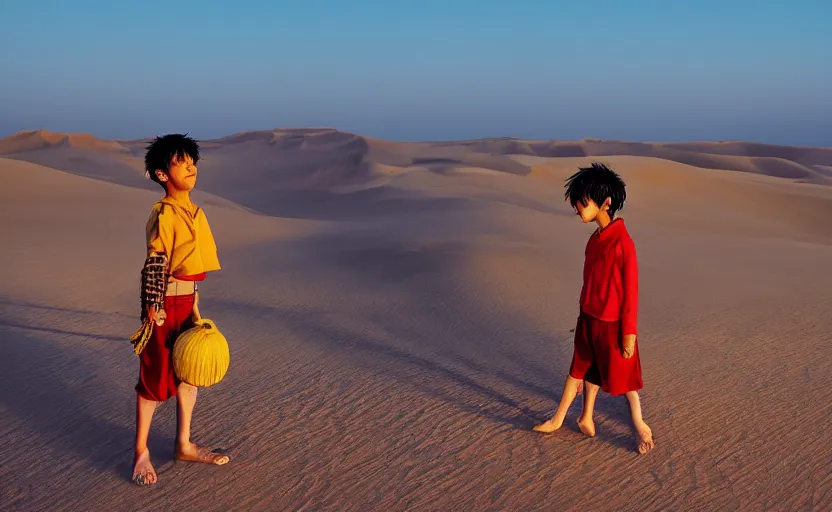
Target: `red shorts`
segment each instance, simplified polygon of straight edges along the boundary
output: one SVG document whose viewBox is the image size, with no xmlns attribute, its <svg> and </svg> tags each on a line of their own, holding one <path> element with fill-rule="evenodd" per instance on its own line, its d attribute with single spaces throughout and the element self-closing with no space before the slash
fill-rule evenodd
<svg viewBox="0 0 832 512">
<path fill-rule="evenodd" d="M 619 321 L 611 322 L 602 321 L 582 313 L 578 320 L 575 332 L 573 357 L 569 373 L 572 377 L 598 385 L 606 392 L 612 395 L 622 395 L 630 391 L 640 390 L 643 386 L 638 344 L 636 340 L 634 355 L 630 359 L 623 358 L 622 345 L 622 335 Z"/>
<path fill-rule="evenodd" d="M 153 401 L 164 401 L 176 395 L 179 382 L 175 375 L 172 358 L 173 345 L 180 333 L 194 326 L 191 318 L 194 302 L 194 294 L 189 295 L 165 296 L 164 307 L 166 319 L 162 326 L 153 325 L 153 331 L 149 340 L 140 355 L 140 369 L 139 380 L 135 388 L 137 393 L 143 398 Z"/>
</svg>

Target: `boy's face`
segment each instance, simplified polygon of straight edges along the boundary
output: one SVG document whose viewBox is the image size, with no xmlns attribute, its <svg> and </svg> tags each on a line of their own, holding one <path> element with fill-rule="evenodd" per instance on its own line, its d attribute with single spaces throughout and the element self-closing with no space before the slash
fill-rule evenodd
<svg viewBox="0 0 832 512">
<path fill-rule="evenodd" d="M 197 168 L 193 160 L 189 155 L 185 155 L 184 158 L 180 158 L 174 157 L 171 161 L 168 172 L 157 171 L 157 173 L 167 188 L 171 188 L 180 191 L 189 191 L 193 189 L 196 182 L 197 172 Z"/>
<path fill-rule="evenodd" d="M 599 212 L 608 210 L 610 199 L 607 199 L 600 208 L 592 199 L 587 198 L 582 201 L 578 201 L 575 207 L 577 215 L 579 216 L 584 223 L 596 222 Z"/>
</svg>

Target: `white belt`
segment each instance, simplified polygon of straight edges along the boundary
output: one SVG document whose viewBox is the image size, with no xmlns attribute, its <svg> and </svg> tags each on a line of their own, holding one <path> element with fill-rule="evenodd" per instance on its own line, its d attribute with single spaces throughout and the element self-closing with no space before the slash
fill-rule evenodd
<svg viewBox="0 0 832 512">
<path fill-rule="evenodd" d="M 196 282 L 190 281 L 173 280 L 168 282 L 165 295 L 168 296 L 173 296 L 190 295 L 194 294 L 197 289 L 197 285 Z"/>
</svg>

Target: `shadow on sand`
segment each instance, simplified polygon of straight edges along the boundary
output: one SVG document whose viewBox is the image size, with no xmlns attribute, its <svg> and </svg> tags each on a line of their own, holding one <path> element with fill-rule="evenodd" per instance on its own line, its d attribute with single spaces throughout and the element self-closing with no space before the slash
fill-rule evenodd
<svg viewBox="0 0 832 512">
<path fill-rule="evenodd" d="M 245 303 L 214 301 L 212 307 L 248 312 L 259 317 L 269 317 L 295 332 L 299 339 L 343 354 L 371 371 L 402 383 L 426 396 L 449 403 L 459 410 L 536 435 L 531 428 L 552 414 L 560 399 L 572 350 L 571 324 L 560 333 L 542 333 L 522 313 L 499 306 L 497 298 L 473 297 L 465 291 L 469 288 L 453 273 L 465 263 L 467 247 L 462 242 L 438 242 L 430 245 L 405 243 L 389 233 L 364 231 L 357 233 L 328 233 L 297 241 L 282 250 L 298 251 L 304 264 L 297 271 L 313 282 L 317 279 L 316 269 L 324 268 L 335 273 L 337 282 L 369 294 L 390 299 L 384 306 L 347 305 L 335 312 L 307 307 L 295 309 Z M 602 394 L 596 403 L 597 419 L 629 423 L 629 414 L 624 399 L 612 400 Z M 574 402 L 565 428 L 579 433 L 576 422 L 582 404 L 580 395 Z M 631 450 L 631 442 L 616 436 L 608 441 Z"/>
<path fill-rule="evenodd" d="M 107 373 L 98 356 L 101 352 L 79 345 L 76 349 L 54 341 L 55 335 L 79 337 L 129 345 L 125 338 L 101 336 L 44 327 L 20 325 L 5 322 L 0 325 L 0 355 L 4 368 L 0 375 L 0 402 L 11 414 L 0 422 L 19 421 L 38 434 L 38 440 L 45 445 L 44 452 L 54 454 L 49 457 L 58 472 L 60 465 L 75 467 L 79 461 L 92 471 L 111 471 L 128 482 L 132 473 L 131 465 L 135 432 L 133 422 L 135 395 L 132 391 L 133 379 L 115 386 L 102 375 Z M 156 430 L 148 443 L 157 471 L 172 460 L 173 436 L 160 436 Z M 14 447 L 10 445 L 0 449 L 14 451 Z"/>
</svg>

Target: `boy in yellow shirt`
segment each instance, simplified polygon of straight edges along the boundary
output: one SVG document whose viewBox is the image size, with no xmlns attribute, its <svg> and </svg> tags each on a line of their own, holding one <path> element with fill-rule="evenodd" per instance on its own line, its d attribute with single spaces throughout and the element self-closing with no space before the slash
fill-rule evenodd
<svg viewBox="0 0 832 512">
<path fill-rule="evenodd" d="M 199 143 L 185 135 L 171 134 L 156 138 L 148 147 L 145 159 L 145 168 L 150 179 L 160 184 L 167 194 L 153 206 L 146 226 L 147 256 L 142 274 L 142 327 L 131 339 L 140 360 L 139 380 L 137 384 L 136 422 L 137 426 L 134 462 L 133 481 L 140 485 L 156 484 L 157 476 L 151 462 L 147 442 L 153 414 L 158 404 L 172 397 L 177 396 L 177 431 L 175 459 L 219 465 L 229 463 L 229 458 L 190 442 L 190 425 L 198 388 L 178 380 L 174 372 L 172 358 L 173 345 L 179 334 L 191 327 L 199 318 L 197 282 L 202 281 L 208 272 L 220 269 L 215 243 L 205 213 L 192 202 L 189 194 L 196 184 Z"/>
</svg>

